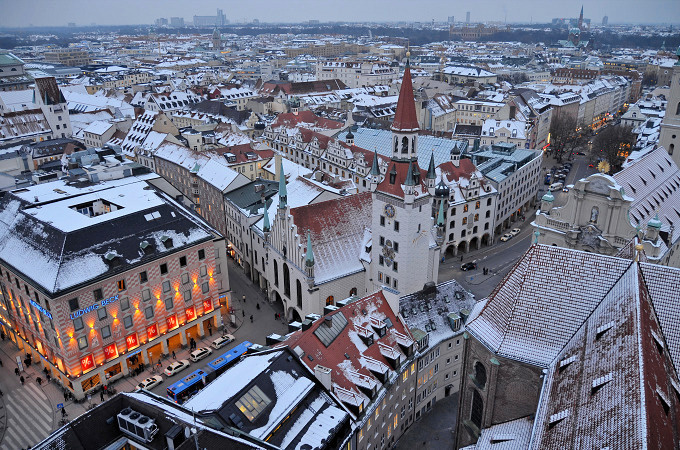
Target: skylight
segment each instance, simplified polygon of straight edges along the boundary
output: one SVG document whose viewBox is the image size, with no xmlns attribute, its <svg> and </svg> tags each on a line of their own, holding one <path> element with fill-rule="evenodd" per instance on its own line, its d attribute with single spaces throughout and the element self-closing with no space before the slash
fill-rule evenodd
<svg viewBox="0 0 680 450">
<path fill-rule="evenodd" d="M 271 401 L 262 391 L 258 386 L 254 386 L 244 394 L 236 403 L 236 405 L 243 414 L 247 417 L 249 421 L 253 422 L 271 402 Z"/>
</svg>

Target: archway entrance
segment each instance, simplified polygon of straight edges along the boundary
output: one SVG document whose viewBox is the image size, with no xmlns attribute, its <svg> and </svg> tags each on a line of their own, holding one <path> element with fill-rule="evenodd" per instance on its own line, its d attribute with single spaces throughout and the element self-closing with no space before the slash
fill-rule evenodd
<svg viewBox="0 0 680 450">
<path fill-rule="evenodd" d="M 476 236 L 470 240 L 468 249 L 469 248 L 475 249 L 479 249 L 481 245 L 479 238 Z"/>
<path fill-rule="evenodd" d="M 296 309 L 292 307 L 291 306 L 288 310 L 287 317 L 289 322 L 293 322 L 295 321 L 302 322 L 302 319 L 300 315 Z"/>
<path fill-rule="evenodd" d="M 492 242 L 491 241 L 491 237 L 489 233 L 486 233 L 482 236 L 481 241 L 482 245 L 486 246 L 490 246 Z"/>
<path fill-rule="evenodd" d="M 283 314 L 285 310 L 285 308 L 282 299 L 280 295 L 277 291 L 274 291 L 272 297 L 272 306 L 275 312 Z"/>
<path fill-rule="evenodd" d="M 457 245 L 457 249 L 458 253 L 465 252 L 466 252 L 467 243 L 466 241 L 462 241 Z"/>
</svg>

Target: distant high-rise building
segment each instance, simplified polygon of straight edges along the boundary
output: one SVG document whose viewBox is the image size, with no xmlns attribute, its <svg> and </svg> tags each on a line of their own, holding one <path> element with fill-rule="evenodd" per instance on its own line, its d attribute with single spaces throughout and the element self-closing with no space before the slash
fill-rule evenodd
<svg viewBox="0 0 680 450">
<path fill-rule="evenodd" d="M 164 18 L 159 18 L 155 20 L 155 26 L 158 27 L 167 26 L 168 24 L 168 19 Z"/>
<path fill-rule="evenodd" d="M 455 23 L 455 16 L 448 16 L 448 23 Z"/>
<path fill-rule="evenodd" d="M 608 17 L 609 16 L 605 15 L 602 20 L 602 24 L 603 26 L 607 26 L 608 24 Z"/>
<path fill-rule="evenodd" d="M 171 17 L 170 20 L 170 25 L 173 27 L 184 27 L 184 18 L 182 17 Z"/>
<path fill-rule="evenodd" d="M 226 19 L 226 17 L 221 9 L 217 9 L 217 16 L 193 16 L 193 25 L 196 27 L 202 27 L 215 26 L 220 27 L 225 25 L 229 22 Z"/>
<path fill-rule="evenodd" d="M 468 12 L 470 11 L 466 12 L 466 23 L 468 23 L 469 25 L 470 21 L 470 12 Z"/>
</svg>

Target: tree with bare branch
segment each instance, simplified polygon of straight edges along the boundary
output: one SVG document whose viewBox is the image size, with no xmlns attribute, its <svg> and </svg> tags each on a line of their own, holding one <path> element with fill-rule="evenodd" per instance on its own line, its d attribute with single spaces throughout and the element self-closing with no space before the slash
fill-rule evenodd
<svg viewBox="0 0 680 450">
<path fill-rule="evenodd" d="M 632 132 L 632 128 L 619 125 L 614 126 L 607 126 L 598 133 L 593 140 L 592 155 L 594 159 L 607 161 L 609 164 L 613 173 L 619 171 L 636 140 L 635 136 Z"/>
<path fill-rule="evenodd" d="M 572 115 L 566 114 L 562 114 L 551 121 L 550 132 L 550 143 L 551 151 L 559 163 L 566 159 L 571 159 L 574 151 L 586 142 L 586 138 L 581 131 L 578 130 L 576 118 Z"/>
</svg>

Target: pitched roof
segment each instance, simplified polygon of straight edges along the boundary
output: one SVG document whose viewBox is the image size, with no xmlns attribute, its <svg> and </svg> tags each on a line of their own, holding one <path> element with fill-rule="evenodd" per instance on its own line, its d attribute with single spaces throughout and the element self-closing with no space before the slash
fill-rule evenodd
<svg viewBox="0 0 680 450">
<path fill-rule="evenodd" d="M 47 77 L 43 78 L 39 78 L 35 79 L 35 83 L 41 98 L 48 105 L 52 105 L 66 102 L 58 86 L 54 77 Z"/>
<path fill-rule="evenodd" d="M 395 115 L 391 129 L 395 131 L 416 131 L 420 128 L 417 119 L 410 70 L 409 66 L 407 65 L 404 73 Z"/>
<path fill-rule="evenodd" d="M 426 184 L 426 170 L 421 170 L 416 161 L 393 161 L 388 164 L 387 172 L 384 178 L 377 188 L 377 191 L 397 197 L 402 198 L 405 196 L 403 188 L 406 184 L 409 169 L 411 162 L 413 165 L 413 173 L 417 171 L 420 175 L 419 183 L 415 185 L 414 190 L 417 196 L 421 196 L 428 195 Z M 394 182 L 392 182 L 392 173 L 397 173 L 394 177 Z"/>
<path fill-rule="evenodd" d="M 307 231 L 311 232 L 313 250 L 315 257 L 315 283 L 319 284 L 349 274 L 365 270 L 360 258 L 363 250 L 362 246 L 365 229 L 370 228 L 371 224 L 372 196 L 370 192 L 353 195 L 300 207 L 292 208 L 290 212 L 298 229 L 298 234 L 302 236 L 306 235 Z"/>
<path fill-rule="evenodd" d="M 327 129 L 342 129 L 343 123 L 341 122 L 317 116 L 312 110 L 304 110 L 297 113 L 282 113 L 278 115 L 275 121 L 271 126 L 273 128 L 283 126 L 287 127 L 304 126 L 304 124 L 311 124 L 311 126 L 307 126 L 307 128 Z"/>
</svg>

